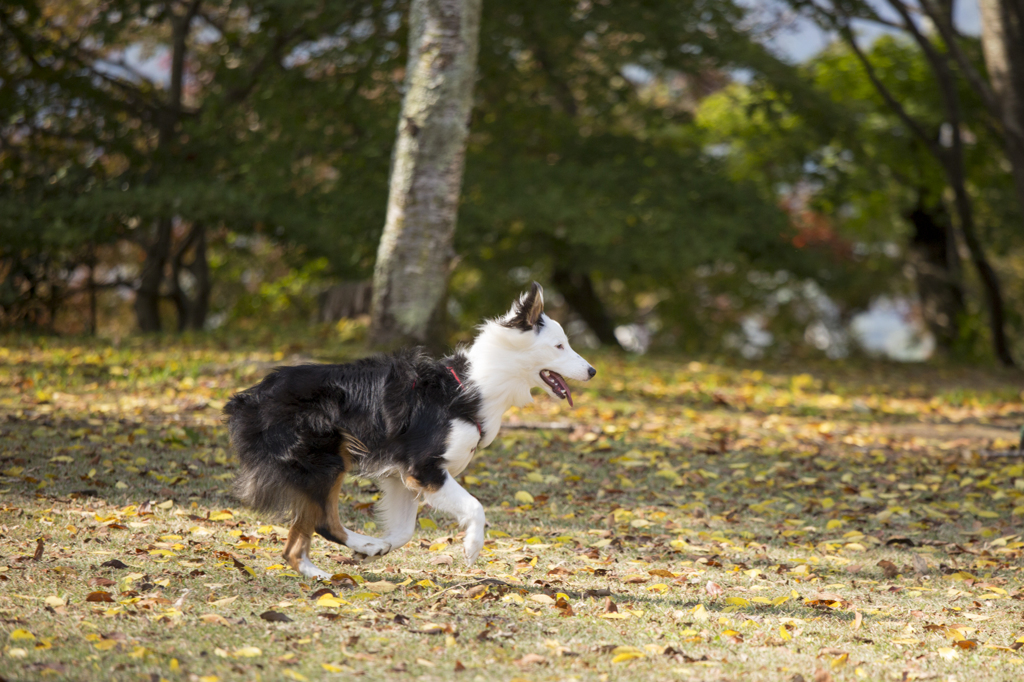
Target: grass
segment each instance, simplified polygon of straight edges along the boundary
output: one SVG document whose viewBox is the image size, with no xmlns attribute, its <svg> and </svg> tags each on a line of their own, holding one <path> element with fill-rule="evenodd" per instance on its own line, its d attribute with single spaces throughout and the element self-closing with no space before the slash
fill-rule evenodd
<svg viewBox="0 0 1024 682">
<path fill-rule="evenodd" d="M 979 370 L 821 364 L 768 371 L 668 358 L 642 359 L 596 354 L 597 379 L 577 392 L 575 410 L 541 396 L 532 407 L 506 415 L 510 425 L 550 428 L 508 428 L 461 476 L 466 487 L 484 503 L 491 527 L 479 563 L 467 568 L 451 519 L 422 509 L 419 534 L 409 545 L 374 563 L 354 564 L 347 549 L 314 539 L 314 561 L 337 574 L 331 584 L 311 584 L 280 564 L 285 529 L 240 507 L 228 494 L 234 465 L 219 409 L 234 390 L 249 386 L 274 363 L 351 358 L 358 350 L 324 340 L 227 347 L 202 336 L 183 343 L 129 340 L 120 345 L 11 337 L 0 339 L 0 668 L 5 680 L 303 680 L 339 679 L 394 680 L 795 680 L 1024 679 L 1021 638 L 1024 459 L 988 455 L 1013 446 L 1024 415 L 1020 376 Z M 374 482 L 355 478 L 344 490 L 342 519 L 373 534 Z"/>
</svg>

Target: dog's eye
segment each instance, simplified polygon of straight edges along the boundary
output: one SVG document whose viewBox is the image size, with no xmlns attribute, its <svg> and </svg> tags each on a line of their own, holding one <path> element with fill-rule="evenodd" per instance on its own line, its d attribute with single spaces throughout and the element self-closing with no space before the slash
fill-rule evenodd
<svg viewBox="0 0 1024 682">
<path fill-rule="evenodd" d="M 564 350 L 564 346 L 563 344 L 559 344 L 555 346 L 557 347 L 556 348 L 560 350 Z"/>
</svg>

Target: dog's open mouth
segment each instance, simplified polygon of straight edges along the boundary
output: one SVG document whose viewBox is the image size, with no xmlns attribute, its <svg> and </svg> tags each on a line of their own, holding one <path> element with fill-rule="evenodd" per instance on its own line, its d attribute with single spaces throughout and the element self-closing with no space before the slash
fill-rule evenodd
<svg viewBox="0 0 1024 682">
<path fill-rule="evenodd" d="M 561 375 L 553 371 L 544 369 L 539 373 L 544 382 L 550 386 L 554 392 L 559 398 L 567 400 L 570 406 L 573 407 L 573 402 L 571 392 L 567 384 Z"/>
</svg>

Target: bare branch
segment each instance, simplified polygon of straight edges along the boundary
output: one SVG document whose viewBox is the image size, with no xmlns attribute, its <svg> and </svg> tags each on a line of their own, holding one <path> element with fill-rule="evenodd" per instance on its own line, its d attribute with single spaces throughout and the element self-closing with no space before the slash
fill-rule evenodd
<svg viewBox="0 0 1024 682">
<path fill-rule="evenodd" d="M 940 32 L 948 51 L 953 57 L 968 82 L 982 100 L 991 115 L 999 120 L 999 108 L 997 99 L 989 84 L 969 60 L 960 45 L 959 40 L 960 36 L 946 14 L 940 11 L 933 0 L 920 0 L 922 8 Z"/>
</svg>

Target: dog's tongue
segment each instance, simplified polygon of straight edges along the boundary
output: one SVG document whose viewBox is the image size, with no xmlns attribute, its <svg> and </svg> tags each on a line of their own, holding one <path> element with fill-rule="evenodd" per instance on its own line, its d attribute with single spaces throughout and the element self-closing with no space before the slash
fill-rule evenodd
<svg viewBox="0 0 1024 682">
<path fill-rule="evenodd" d="M 573 407 L 573 401 L 570 388 L 562 376 L 555 372 L 552 371 L 550 375 L 565 393 L 565 398 L 571 407 Z"/>
</svg>

